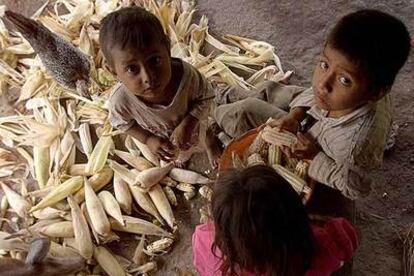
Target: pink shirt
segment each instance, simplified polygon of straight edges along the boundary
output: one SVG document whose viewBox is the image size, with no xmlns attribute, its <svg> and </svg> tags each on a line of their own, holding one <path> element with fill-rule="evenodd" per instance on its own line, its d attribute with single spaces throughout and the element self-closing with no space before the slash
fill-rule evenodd
<svg viewBox="0 0 414 276">
<path fill-rule="evenodd" d="M 322 226 L 311 225 L 315 240 L 315 255 L 312 261 L 311 268 L 306 272 L 305 276 L 326 276 L 337 270 L 343 265 L 345 261 L 349 261 L 353 256 L 359 243 L 359 239 L 355 227 L 343 218 L 336 218 L 328 221 Z M 193 254 L 193 264 L 200 276 L 217 276 L 222 274 L 218 271 L 221 263 L 219 258 L 214 256 L 210 249 L 214 239 L 214 225 L 210 223 L 197 226 L 192 238 Z M 253 274 L 248 272 L 243 272 L 242 276 L 253 276 Z M 216 255 L 221 256 L 221 252 L 217 252 Z"/>
</svg>

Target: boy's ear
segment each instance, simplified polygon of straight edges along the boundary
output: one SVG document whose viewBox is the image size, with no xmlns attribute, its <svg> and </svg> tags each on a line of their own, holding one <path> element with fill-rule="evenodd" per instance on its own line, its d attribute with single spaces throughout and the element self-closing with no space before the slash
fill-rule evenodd
<svg viewBox="0 0 414 276">
<path fill-rule="evenodd" d="M 387 86 L 382 88 L 377 92 L 376 93 L 372 92 L 372 94 L 369 100 L 369 102 L 373 103 L 381 99 L 387 94 L 390 92 L 391 88 L 390 86 Z"/>
</svg>

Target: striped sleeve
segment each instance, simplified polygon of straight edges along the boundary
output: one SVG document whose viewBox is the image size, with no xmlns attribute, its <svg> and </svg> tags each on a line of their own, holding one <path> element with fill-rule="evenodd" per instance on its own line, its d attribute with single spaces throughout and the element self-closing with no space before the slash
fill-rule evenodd
<svg viewBox="0 0 414 276">
<path fill-rule="evenodd" d="M 311 162 L 308 173 L 311 178 L 317 181 L 333 188 L 341 191 L 343 195 L 351 199 L 355 199 L 364 197 L 370 193 L 371 185 L 370 172 L 359 166 L 357 166 L 348 160 L 343 163 L 338 163 L 323 152 L 319 152 Z"/>
</svg>

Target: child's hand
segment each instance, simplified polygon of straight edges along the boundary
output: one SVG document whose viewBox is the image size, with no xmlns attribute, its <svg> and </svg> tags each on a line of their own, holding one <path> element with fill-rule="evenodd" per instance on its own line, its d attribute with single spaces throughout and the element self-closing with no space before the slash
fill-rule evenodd
<svg viewBox="0 0 414 276">
<path fill-rule="evenodd" d="M 287 115 L 277 119 L 272 119 L 267 122 L 266 125 L 268 125 L 272 127 L 277 127 L 279 128 L 293 133 L 296 134 L 299 129 L 300 123 L 294 118 L 288 115 Z"/>
<path fill-rule="evenodd" d="M 297 133 L 297 136 L 298 140 L 291 150 L 291 152 L 296 158 L 303 159 L 312 160 L 321 150 L 319 146 L 312 140 L 307 137 L 303 134 L 301 133 Z"/>
<path fill-rule="evenodd" d="M 172 144 L 181 150 L 188 150 L 192 146 L 198 142 L 199 129 L 200 125 L 198 119 L 190 115 L 189 115 L 182 120 L 182 121 L 176 128 L 171 135 L 170 140 Z"/>
<path fill-rule="evenodd" d="M 146 144 L 152 153 L 159 157 L 161 159 L 166 161 L 170 161 L 174 159 L 175 155 L 175 152 L 174 147 L 168 139 L 164 139 L 153 135 L 153 136 L 148 137 L 146 141 Z"/>
</svg>

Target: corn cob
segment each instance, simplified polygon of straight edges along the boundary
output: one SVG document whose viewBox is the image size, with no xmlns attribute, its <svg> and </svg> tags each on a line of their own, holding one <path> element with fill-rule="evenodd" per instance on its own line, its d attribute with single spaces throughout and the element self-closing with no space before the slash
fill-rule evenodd
<svg viewBox="0 0 414 276">
<path fill-rule="evenodd" d="M 260 165 L 265 165 L 265 163 L 263 159 L 259 153 L 254 153 L 249 156 L 248 155 L 247 162 L 247 166 L 251 166 Z"/>
<path fill-rule="evenodd" d="M 250 155 L 254 153 L 258 153 L 266 143 L 262 136 L 263 131 L 259 133 L 258 133 L 254 140 L 253 141 L 250 145 L 247 152 L 247 155 Z"/>
<path fill-rule="evenodd" d="M 115 197 L 121 209 L 127 214 L 131 214 L 132 206 L 132 196 L 127 183 L 120 178 L 117 173 L 114 173 L 114 178 L 113 182 Z"/>
<path fill-rule="evenodd" d="M 287 169 L 280 165 L 274 165 L 272 166 L 276 171 L 276 172 L 288 181 L 295 190 L 295 191 L 299 193 L 303 191 L 304 187 L 308 186 L 307 185 L 306 181 L 301 178 Z"/>
<path fill-rule="evenodd" d="M 207 185 L 203 185 L 203 186 L 199 188 L 199 193 L 205 198 L 209 201 L 211 201 L 213 190 L 208 186 Z"/>
<path fill-rule="evenodd" d="M 49 225 L 42 227 L 39 231 L 40 233 L 49 237 L 56 238 L 62 238 L 67 237 L 69 238 L 74 237 L 74 232 L 73 223 L 70 221 L 64 221 Z"/>
<path fill-rule="evenodd" d="M 136 156 L 128 152 L 121 151 L 119 150 L 115 150 L 115 154 L 122 159 L 127 163 L 133 167 L 140 171 L 143 171 L 148 169 L 154 167 L 154 165 L 146 159 L 139 156 Z"/>
<path fill-rule="evenodd" d="M 303 179 L 306 179 L 307 175 L 308 167 L 309 167 L 309 163 L 302 160 L 300 160 L 297 164 L 295 170 L 295 174 L 296 174 Z"/>
<path fill-rule="evenodd" d="M 163 190 L 168 200 L 172 206 L 178 206 L 178 204 L 177 199 L 174 192 L 171 187 L 167 186 L 165 186 L 164 185 Z"/>
<path fill-rule="evenodd" d="M 187 192 L 190 193 L 195 192 L 195 187 L 192 185 L 188 183 L 186 183 L 182 182 L 184 183 L 179 183 L 175 188 L 183 192 Z"/>
<path fill-rule="evenodd" d="M 41 189 L 45 187 L 47 182 L 49 178 L 50 155 L 49 147 L 35 147 L 37 146 L 33 147 L 33 155 L 35 174 L 36 179 L 38 182 L 39 188 Z"/>
<path fill-rule="evenodd" d="M 160 166 L 160 163 L 158 158 L 149 150 L 148 146 L 134 138 L 132 138 L 135 144 L 141 152 L 144 157 L 149 161 L 156 166 Z"/>
<path fill-rule="evenodd" d="M 125 225 L 125 223 L 123 220 L 121 210 L 119 205 L 114 196 L 108 191 L 101 191 L 98 196 L 107 214 L 115 219 L 122 224 Z"/>
<path fill-rule="evenodd" d="M 112 137 L 109 135 L 103 135 L 98 141 L 94 149 L 91 154 L 86 167 L 85 172 L 93 174 L 99 172 L 105 165 L 110 149 L 113 144 Z"/>
<path fill-rule="evenodd" d="M 98 192 L 99 191 L 104 187 L 112 180 L 113 176 L 113 170 L 108 167 L 104 167 L 102 170 L 88 179 L 90 184 L 94 191 Z M 74 195 L 74 199 L 79 203 L 84 201 L 85 192 L 83 187 L 79 189 L 79 191 Z"/>
<path fill-rule="evenodd" d="M 149 189 L 163 179 L 170 171 L 173 167 L 173 163 L 172 162 L 162 167 L 158 167 L 150 168 L 146 170 L 140 172 L 137 176 L 135 180 L 138 186 L 144 189 Z"/>
<path fill-rule="evenodd" d="M 207 184 L 212 182 L 211 180 L 204 176 L 195 172 L 183 169 L 178 168 L 174 168 L 170 171 L 169 175 L 171 178 L 179 182 L 183 182 L 191 184 Z"/>
<path fill-rule="evenodd" d="M 94 258 L 109 276 L 121 276 L 126 275 L 125 271 L 123 269 L 116 259 L 105 247 L 99 246 L 95 248 L 93 254 Z"/>
<path fill-rule="evenodd" d="M 292 170 L 296 170 L 295 169 L 299 161 L 297 158 L 293 157 L 291 157 L 285 156 L 286 163 L 286 167 L 287 167 Z"/>
<path fill-rule="evenodd" d="M 132 185 L 129 185 L 130 190 L 133 197 L 138 205 L 145 211 L 153 216 L 159 221 L 164 225 L 164 221 L 148 194 L 142 191 L 137 187 Z"/>
<path fill-rule="evenodd" d="M 29 202 L 25 200 L 22 196 L 10 188 L 6 185 L 4 183 L 0 182 L 2 188 L 7 199 L 7 201 L 11 207 L 17 214 L 19 216 L 22 218 L 26 218 L 28 214 L 28 212 L 31 206 Z"/>
<path fill-rule="evenodd" d="M 68 174 L 74 176 L 90 176 L 93 174 L 87 173 L 86 173 L 85 169 L 87 164 L 74 164 L 70 166 L 68 170 Z"/>
<path fill-rule="evenodd" d="M 173 213 L 170 204 L 161 187 L 159 184 L 157 184 L 151 188 L 148 192 L 148 193 L 157 209 L 160 214 L 167 223 L 171 228 L 174 228 L 175 222 L 174 214 Z"/>
<path fill-rule="evenodd" d="M 71 208 L 71 212 L 73 221 L 74 231 L 77 248 L 79 251 L 80 255 L 86 259 L 90 259 L 93 254 L 93 246 L 87 222 L 81 210 L 75 200 L 70 196 L 68 198 L 68 202 Z"/>
<path fill-rule="evenodd" d="M 96 232 L 100 235 L 105 237 L 109 234 L 110 228 L 110 224 L 106 214 L 103 206 L 97 195 L 96 195 L 94 191 L 91 187 L 87 179 L 85 177 L 84 181 L 85 195 L 85 200 L 88 214 L 91 219 L 92 225 Z"/>
<path fill-rule="evenodd" d="M 114 219 L 110 217 L 111 228 L 116 231 L 129 232 L 127 233 L 139 234 L 159 236 L 171 236 L 171 234 L 160 227 L 152 223 L 145 220 L 129 216 L 122 216 L 125 222 L 125 226 L 124 226 Z"/>
<path fill-rule="evenodd" d="M 234 152 L 232 152 L 232 160 L 233 168 L 237 169 L 241 169 L 245 168 L 245 165 L 238 154 Z"/>
<path fill-rule="evenodd" d="M 297 136 L 292 133 L 282 130 L 277 129 L 279 128 L 265 128 L 262 132 L 262 138 L 267 142 L 278 146 L 282 146 L 293 147 L 297 142 Z"/>
<path fill-rule="evenodd" d="M 272 166 L 273 165 L 277 164 L 281 164 L 281 160 L 282 154 L 280 147 L 272 144 L 270 146 L 269 144 L 268 155 L 268 164 Z"/>
<path fill-rule="evenodd" d="M 31 208 L 30 212 L 34 212 L 34 211 L 42 209 L 46 207 L 51 206 L 63 199 L 72 194 L 80 189 L 83 183 L 83 178 L 80 176 L 75 176 L 66 181 L 60 185 L 56 187 L 36 205 L 32 208 Z"/>
<path fill-rule="evenodd" d="M 169 249 L 172 245 L 174 241 L 172 238 L 162 238 L 162 239 L 155 241 L 147 246 L 144 250 L 146 254 L 151 256 L 155 255 L 159 255 L 167 253 Z"/>
<path fill-rule="evenodd" d="M 84 123 L 80 125 L 79 130 L 79 135 L 82 147 L 83 150 L 86 156 L 90 159 L 93 148 L 90 132 L 89 124 L 85 123 Z"/>
<path fill-rule="evenodd" d="M 87 210 L 86 204 L 84 201 L 81 206 L 81 210 L 88 224 L 94 238 L 96 242 L 97 245 L 101 244 L 101 240 L 98 234 L 95 230 L 93 226 L 92 227 L 92 222 Z M 76 247 L 76 241 L 73 241 L 74 245 L 75 249 Z"/>
</svg>

